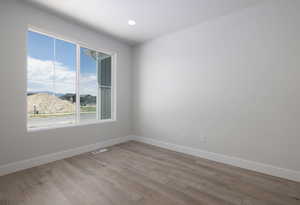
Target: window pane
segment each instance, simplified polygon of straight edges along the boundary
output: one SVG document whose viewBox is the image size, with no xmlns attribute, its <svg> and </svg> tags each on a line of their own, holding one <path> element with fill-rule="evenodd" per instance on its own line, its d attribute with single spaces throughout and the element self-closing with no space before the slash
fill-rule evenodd
<svg viewBox="0 0 300 205">
<path fill-rule="evenodd" d="M 101 119 L 111 119 L 111 57 L 109 56 L 104 56 L 101 61 L 101 66 L 100 73 L 99 71 L 101 81 L 98 83 L 100 83 L 101 93 Z"/>
<path fill-rule="evenodd" d="M 97 104 L 98 88 L 97 75 L 96 60 L 92 54 L 91 50 L 84 48 L 80 48 L 80 121 L 85 121 L 96 120 L 97 118 Z"/>
<path fill-rule="evenodd" d="M 84 48 L 80 48 L 80 121 L 86 121 L 98 119 L 111 119 L 111 56 L 90 49 Z"/>
<path fill-rule="evenodd" d="M 75 64 L 76 62 L 76 45 L 49 37 L 41 34 L 29 31 L 28 34 L 28 61 L 27 72 L 28 76 L 27 85 L 27 99 L 28 121 L 28 127 L 46 127 L 59 124 L 73 123 L 75 120 L 75 92 L 76 70 Z"/>
</svg>

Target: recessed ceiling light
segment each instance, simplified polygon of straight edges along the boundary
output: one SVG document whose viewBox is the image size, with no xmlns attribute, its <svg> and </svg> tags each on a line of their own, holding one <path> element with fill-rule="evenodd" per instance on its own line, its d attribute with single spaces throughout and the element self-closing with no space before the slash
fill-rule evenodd
<svg viewBox="0 0 300 205">
<path fill-rule="evenodd" d="M 128 25 L 132 26 L 136 25 L 136 22 L 133 20 L 128 20 Z"/>
</svg>

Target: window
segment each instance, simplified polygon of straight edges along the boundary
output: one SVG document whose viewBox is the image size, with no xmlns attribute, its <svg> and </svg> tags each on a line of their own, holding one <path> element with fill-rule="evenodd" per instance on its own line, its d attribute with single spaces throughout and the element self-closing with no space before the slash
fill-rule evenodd
<svg viewBox="0 0 300 205">
<path fill-rule="evenodd" d="M 27 81 L 27 124 L 28 128 L 36 128 L 53 127 L 84 123 L 91 123 L 106 120 L 113 120 L 113 63 L 114 59 L 113 55 L 97 51 L 73 42 L 66 41 L 34 31 L 29 30 L 28 35 Z"/>
</svg>

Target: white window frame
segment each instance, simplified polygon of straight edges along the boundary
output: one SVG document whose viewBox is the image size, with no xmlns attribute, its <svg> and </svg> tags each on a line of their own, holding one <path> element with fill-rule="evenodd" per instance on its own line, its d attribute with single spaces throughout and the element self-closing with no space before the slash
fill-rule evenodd
<svg viewBox="0 0 300 205">
<path fill-rule="evenodd" d="M 54 129 L 58 128 L 71 127 L 83 126 L 88 125 L 99 124 L 111 122 L 117 122 L 116 116 L 117 118 L 116 111 L 116 79 L 117 57 L 117 52 L 109 50 L 96 48 L 80 41 L 68 38 L 63 37 L 62 35 L 58 35 L 52 32 L 49 32 L 39 28 L 29 25 L 27 28 L 26 36 L 29 31 L 34 32 L 40 34 L 70 43 L 74 44 L 76 47 L 76 76 L 75 89 L 76 97 L 75 122 L 71 124 L 56 124 L 45 126 L 30 128 L 28 124 L 28 115 L 26 118 L 26 123 L 27 131 L 31 132 L 32 131 L 36 131 Z M 88 122 L 80 122 L 80 90 L 79 92 L 80 84 L 80 48 L 85 48 L 93 50 L 97 52 L 103 53 L 111 56 L 112 60 L 111 61 L 111 119 L 107 119 L 103 120 L 99 119 L 92 120 Z M 26 84 L 26 109 L 27 107 L 27 86 Z M 99 96 L 99 92 L 96 97 L 97 97 L 97 103 L 98 105 Z M 27 58 L 26 60 L 26 70 L 28 65 Z M 97 110 L 97 115 L 98 115 L 101 110 Z M 26 82 L 28 82 L 27 77 L 26 78 Z M 28 75 L 26 71 L 26 76 Z M 27 111 L 26 114 L 27 116 Z"/>
</svg>

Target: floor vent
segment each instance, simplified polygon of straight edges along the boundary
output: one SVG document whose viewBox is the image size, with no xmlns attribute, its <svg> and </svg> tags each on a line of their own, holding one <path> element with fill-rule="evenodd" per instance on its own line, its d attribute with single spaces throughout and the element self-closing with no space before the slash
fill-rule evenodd
<svg viewBox="0 0 300 205">
<path fill-rule="evenodd" d="M 100 148 L 102 149 L 98 149 L 91 152 L 93 154 L 97 154 L 109 151 L 107 148 Z"/>
</svg>

